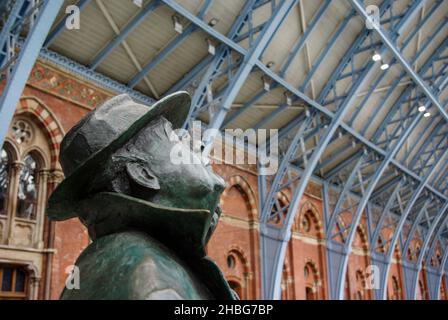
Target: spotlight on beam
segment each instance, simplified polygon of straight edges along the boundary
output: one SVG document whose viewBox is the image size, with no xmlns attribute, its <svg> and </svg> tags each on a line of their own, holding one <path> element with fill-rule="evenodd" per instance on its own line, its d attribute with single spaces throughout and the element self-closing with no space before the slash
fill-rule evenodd
<svg viewBox="0 0 448 320">
<path fill-rule="evenodd" d="M 431 116 L 431 113 L 430 112 L 426 112 L 424 115 L 425 118 L 427 118 Z"/>
<path fill-rule="evenodd" d="M 426 111 L 426 107 L 424 105 L 420 105 L 422 106 L 419 106 L 418 110 L 419 112 L 423 112 Z"/>
</svg>

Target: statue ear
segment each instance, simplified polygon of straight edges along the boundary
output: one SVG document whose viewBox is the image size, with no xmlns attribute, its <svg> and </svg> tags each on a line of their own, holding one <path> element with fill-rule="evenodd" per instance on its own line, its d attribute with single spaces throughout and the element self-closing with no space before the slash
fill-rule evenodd
<svg viewBox="0 0 448 320">
<path fill-rule="evenodd" d="M 128 176 L 136 183 L 140 186 L 149 189 L 156 190 L 160 190 L 160 185 L 157 177 L 153 174 L 151 170 L 140 163 L 133 162 L 126 164 L 126 168 Z"/>
</svg>

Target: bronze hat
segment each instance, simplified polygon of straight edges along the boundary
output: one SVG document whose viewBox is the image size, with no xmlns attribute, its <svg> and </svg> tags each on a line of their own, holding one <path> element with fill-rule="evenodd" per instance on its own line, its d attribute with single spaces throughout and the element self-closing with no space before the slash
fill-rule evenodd
<svg viewBox="0 0 448 320">
<path fill-rule="evenodd" d="M 127 94 L 117 96 L 109 100 L 88 114 L 74 127 L 68 132 L 61 143 L 60 162 L 66 178 L 53 192 L 48 202 L 47 213 L 51 220 L 66 220 L 78 215 L 72 211 L 68 208 L 74 208 L 78 202 L 86 196 L 86 191 L 88 185 L 106 162 L 109 156 L 133 137 L 150 122 L 160 116 L 164 117 L 173 124 L 173 128 L 181 128 L 187 119 L 191 103 L 190 95 L 186 92 L 181 91 L 167 96 L 150 107 L 137 103 Z"/>
</svg>

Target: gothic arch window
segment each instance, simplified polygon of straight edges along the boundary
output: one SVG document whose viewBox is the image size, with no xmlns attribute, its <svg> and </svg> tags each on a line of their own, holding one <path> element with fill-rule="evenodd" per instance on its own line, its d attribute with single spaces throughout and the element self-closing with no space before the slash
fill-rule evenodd
<svg viewBox="0 0 448 320">
<path fill-rule="evenodd" d="M 323 238 L 323 234 L 324 234 L 323 230 L 322 225 L 318 211 L 313 204 L 307 201 L 304 204 L 301 209 L 301 212 L 296 221 L 295 225 L 295 229 L 304 234 L 311 237 L 319 239 Z"/>
<path fill-rule="evenodd" d="M 17 196 L 16 217 L 31 220 L 35 220 L 36 218 L 37 203 L 38 183 L 38 177 L 37 175 L 39 167 L 38 162 L 35 155 L 31 154 L 27 154 L 23 160 L 23 166 L 20 171 L 18 185 Z"/>
<path fill-rule="evenodd" d="M 236 265 L 236 260 L 234 256 L 235 255 L 229 254 L 227 258 L 227 265 L 229 269 L 234 269 Z"/>
<path fill-rule="evenodd" d="M 48 176 L 51 154 L 47 136 L 33 120 L 34 119 L 23 114 L 14 118 L 1 152 L 0 177 L 0 245 L 7 245 L 38 249 L 43 248 L 43 228 Z"/>
<path fill-rule="evenodd" d="M 311 228 L 311 220 L 309 211 L 307 211 L 303 216 L 301 222 L 301 226 L 304 232 L 306 233 L 310 232 Z"/>
<path fill-rule="evenodd" d="M 320 298 L 320 295 L 321 279 L 318 269 L 316 265 L 313 261 L 308 261 L 305 265 L 303 271 L 304 271 L 305 287 L 305 296 L 307 300 L 316 300 Z"/>
<path fill-rule="evenodd" d="M 236 246 L 231 246 L 225 257 L 225 265 L 223 269 L 225 276 L 230 286 L 235 286 L 234 290 L 238 293 L 239 298 L 242 300 L 253 299 L 253 287 L 255 283 L 253 280 L 251 268 L 248 258 L 244 253 L 242 249 Z"/>
</svg>

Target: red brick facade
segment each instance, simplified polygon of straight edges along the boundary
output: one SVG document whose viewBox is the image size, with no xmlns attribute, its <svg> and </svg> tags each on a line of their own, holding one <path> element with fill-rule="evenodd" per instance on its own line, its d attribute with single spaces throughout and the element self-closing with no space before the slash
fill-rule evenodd
<svg viewBox="0 0 448 320">
<path fill-rule="evenodd" d="M 256 173 L 251 169 L 228 165 L 214 165 L 215 171 L 225 179 L 227 186 L 221 198 L 223 213 L 220 223 L 207 248 L 209 255 L 219 264 L 228 280 L 243 299 L 261 299 L 261 285 L 258 194 Z M 90 110 L 113 94 L 50 66 L 39 63 L 35 66 L 16 114 L 29 114 L 46 132 L 51 152 L 51 178 L 48 182 L 48 195 L 60 179 L 61 172 L 57 160 L 60 142 L 64 134 Z M 314 184 L 309 186 L 301 201 L 292 232 L 292 238 L 288 246 L 282 281 L 282 299 L 328 299 L 329 295 L 323 214 L 320 186 Z M 80 253 L 89 243 L 88 235 L 84 227 L 76 220 L 53 223 L 46 220 L 44 230 L 45 249 L 43 259 L 38 298 L 43 299 L 48 298 L 57 299 L 65 283 L 67 267 L 73 264 Z M 353 252 L 350 257 L 347 274 L 346 299 L 373 299 L 373 292 L 364 288 L 365 272 L 370 263 L 368 248 L 366 221 L 362 221 L 357 231 Z M 389 275 L 388 298 L 405 299 L 403 272 L 400 262 L 400 258 L 397 254 Z M 426 277 L 424 270 L 420 276 L 422 287 L 418 296 L 427 295 Z M 282 194 L 279 199 L 283 206 L 289 202 L 290 194 Z M 442 298 L 446 299 L 444 286 L 441 290 Z"/>
</svg>

